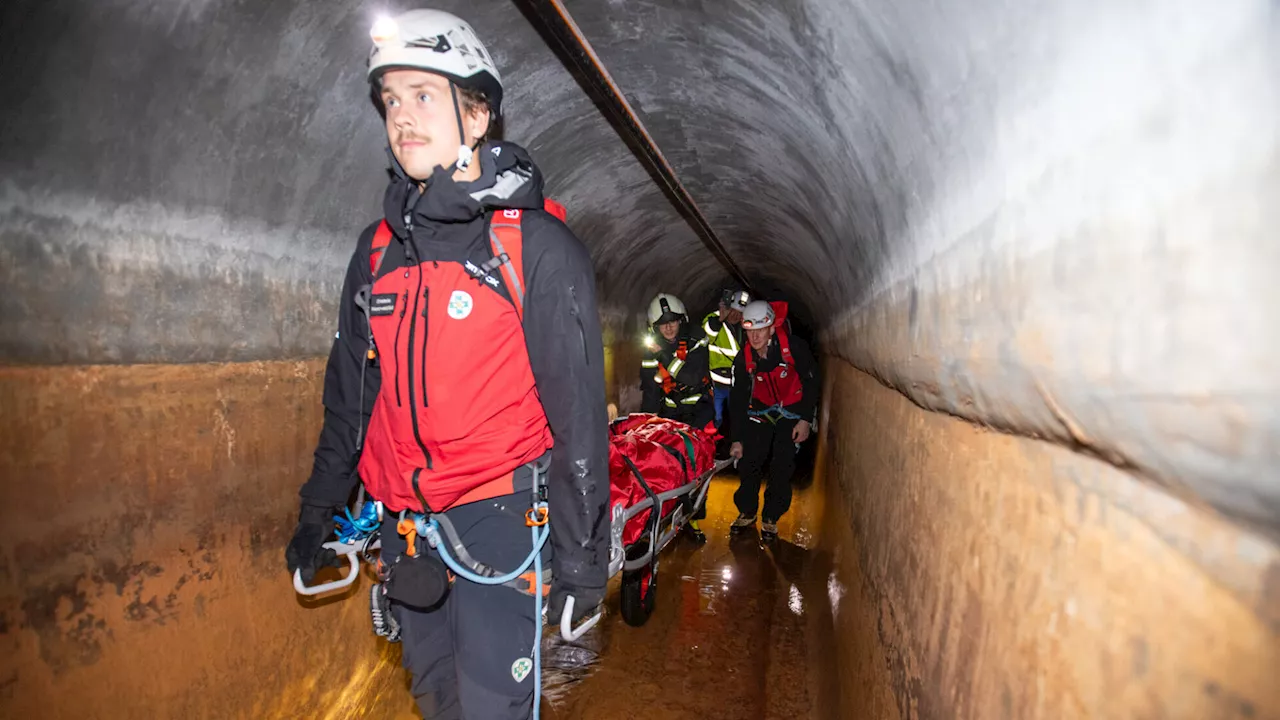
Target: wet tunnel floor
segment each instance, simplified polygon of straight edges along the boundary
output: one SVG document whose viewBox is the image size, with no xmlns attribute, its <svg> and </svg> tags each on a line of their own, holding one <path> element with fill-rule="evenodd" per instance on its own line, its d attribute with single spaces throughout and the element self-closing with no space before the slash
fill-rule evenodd
<svg viewBox="0 0 1280 720">
<path fill-rule="evenodd" d="M 672 543 L 660 558 L 656 607 L 645 626 L 629 627 L 619 614 L 616 578 L 607 599 L 608 615 L 597 631 L 602 656 L 583 679 L 550 670 L 543 682 L 552 703 L 544 703 L 544 719 L 662 718 L 736 719 L 824 717 L 818 708 L 831 706 L 834 679 L 814 670 L 829 667 L 834 643 L 829 585 L 832 555 L 818 546 L 823 505 L 818 486 L 796 490 L 791 511 L 779 522 L 779 539 L 765 545 L 755 530 L 730 537 L 729 526 L 737 514 L 732 501 L 738 478 L 727 474 L 714 481 L 708 496 L 708 517 L 701 523 L 709 542 L 700 548 L 682 536 Z"/>
</svg>

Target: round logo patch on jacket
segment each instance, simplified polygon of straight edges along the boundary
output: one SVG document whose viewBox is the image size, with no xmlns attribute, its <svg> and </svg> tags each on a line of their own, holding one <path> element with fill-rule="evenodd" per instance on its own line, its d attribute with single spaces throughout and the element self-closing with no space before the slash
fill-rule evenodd
<svg viewBox="0 0 1280 720">
<path fill-rule="evenodd" d="M 514 661 L 511 668 L 511 673 L 513 678 L 517 683 L 521 683 L 528 675 L 533 668 L 533 662 L 528 658 L 521 657 Z"/>
<path fill-rule="evenodd" d="M 469 316 L 473 308 L 473 299 L 467 292 L 460 290 L 454 290 L 450 297 L 447 310 L 449 316 L 455 319 L 461 320 Z"/>
</svg>

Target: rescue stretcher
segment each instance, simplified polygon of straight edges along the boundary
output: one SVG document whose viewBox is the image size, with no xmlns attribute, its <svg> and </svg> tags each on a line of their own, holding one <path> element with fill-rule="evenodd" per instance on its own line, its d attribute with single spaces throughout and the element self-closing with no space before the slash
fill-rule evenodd
<svg viewBox="0 0 1280 720">
<path fill-rule="evenodd" d="M 642 626 L 653 612 L 659 556 L 704 505 L 711 479 L 733 461 L 714 459 L 714 438 L 679 422 L 634 413 L 611 423 L 609 579 L 621 574 L 620 608 L 624 621 L 633 626 Z M 384 518 L 381 503 L 364 502 L 363 490 L 355 505 L 356 514 L 348 513 L 347 522 L 338 529 L 366 529 L 364 533 L 353 532 L 324 546 L 347 560 L 347 574 L 335 580 L 307 587 L 298 571 L 293 574 L 294 591 L 303 596 L 315 596 L 345 590 L 356 582 L 361 559 L 374 566 L 380 546 L 376 530 Z M 571 597 L 559 622 L 560 635 L 567 641 L 576 641 L 600 620 L 599 615 L 574 628 L 570 624 L 573 607 Z M 637 428 L 662 424 L 657 430 L 683 439 L 683 449 L 670 448 L 652 438 L 620 437 Z M 634 446 L 647 442 L 648 458 L 618 445 Z M 668 456 L 679 464 L 661 467 Z M 664 452 L 652 452 L 655 446 Z"/>
<path fill-rule="evenodd" d="M 632 626 L 644 625 L 654 608 L 659 555 L 704 505 L 712 478 L 730 464 L 732 460 L 722 460 L 698 475 L 688 483 L 654 495 L 630 506 L 613 505 L 611 517 L 609 578 L 622 574 L 620 589 L 620 611 L 625 622 Z M 645 527 L 639 540 L 624 545 L 623 535 L 627 525 L 637 521 Z M 656 517 L 653 509 L 672 503 L 671 511 Z"/>
</svg>

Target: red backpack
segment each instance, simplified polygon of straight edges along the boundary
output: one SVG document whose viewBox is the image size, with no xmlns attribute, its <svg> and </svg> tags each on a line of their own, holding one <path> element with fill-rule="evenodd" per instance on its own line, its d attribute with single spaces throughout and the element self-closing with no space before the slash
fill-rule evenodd
<svg viewBox="0 0 1280 720">
<path fill-rule="evenodd" d="M 523 321 L 524 274 L 523 269 L 523 241 L 521 224 L 523 211 L 518 209 L 508 209 L 494 212 L 489 223 L 489 240 L 492 256 L 502 268 L 518 317 Z M 381 262 L 392 237 L 392 231 L 384 219 L 379 225 L 373 238 L 370 259 L 370 271 L 376 279 Z M 560 203 L 547 197 L 544 201 L 544 209 L 565 223 L 567 215 L 565 207 Z"/>
</svg>

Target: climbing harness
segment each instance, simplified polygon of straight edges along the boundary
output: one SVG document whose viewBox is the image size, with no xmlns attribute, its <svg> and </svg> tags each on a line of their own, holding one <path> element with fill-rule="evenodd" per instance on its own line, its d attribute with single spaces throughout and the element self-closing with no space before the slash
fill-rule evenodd
<svg viewBox="0 0 1280 720">
<path fill-rule="evenodd" d="M 542 627 L 544 620 L 542 550 L 548 540 L 550 531 L 545 486 L 541 481 L 545 466 L 536 463 L 530 465 L 533 479 L 531 507 L 525 514 L 525 521 L 531 532 L 531 551 L 515 570 L 502 573 L 474 559 L 466 549 L 448 517 L 442 513 L 430 514 L 402 512 L 399 524 L 404 528 L 410 555 L 415 551 L 414 540 L 416 536 L 424 537 L 431 548 L 436 550 L 450 571 L 458 577 L 482 585 L 507 585 L 523 592 L 529 583 L 535 606 L 535 634 L 533 646 L 534 701 L 533 718 L 538 719 L 541 694 L 541 649 Z M 575 631 L 567 627 L 572 614 L 574 598 L 566 598 L 564 616 L 561 620 L 562 635 L 574 641 L 596 624 L 600 617 L 598 613 Z M 533 568 L 532 584 L 526 574 L 531 564 Z"/>
<path fill-rule="evenodd" d="M 708 345 L 707 339 L 703 338 L 690 347 L 686 338 L 680 340 L 669 367 L 665 366 L 655 357 L 642 360 L 642 367 L 655 369 L 654 382 L 661 386 L 664 405 L 670 408 L 695 405 L 709 395 L 709 391 L 698 391 L 694 388 L 684 388 L 675 378 L 683 368 L 689 353 Z M 683 389 L 687 392 L 681 397 L 675 397 L 676 392 Z M 707 376 L 702 379 L 707 382 Z"/>
<path fill-rule="evenodd" d="M 803 419 L 801 416 L 788 410 L 783 406 L 779 404 L 762 410 L 748 410 L 749 416 L 753 418 L 763 418 L 772 424 L 776 425 L 782 419 L 799 420 Z"/>
</svg>

